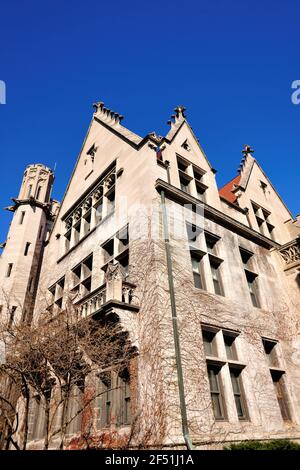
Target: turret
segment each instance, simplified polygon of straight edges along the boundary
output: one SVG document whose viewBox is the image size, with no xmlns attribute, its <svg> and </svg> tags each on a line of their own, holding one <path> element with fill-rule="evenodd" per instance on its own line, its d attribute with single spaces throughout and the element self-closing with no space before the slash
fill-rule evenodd
<svg viewBox="0 0 300 470">
<path fill-rule="evenodd" d="M 50 198 L 54 177 L 52 170 L 41 164 L 28 165 L 25 171 L 18 198 L 11 198 L 15 204 L 6 208 L 14 213 L 5 245 L 0 261 L 0 302 L 1 322 L 6 321 L 8 326 L 12 327 L 17 322 L 31 322 L 43 253 L 44 243 L 53 221 L 53 202 Z"/>
</svg>

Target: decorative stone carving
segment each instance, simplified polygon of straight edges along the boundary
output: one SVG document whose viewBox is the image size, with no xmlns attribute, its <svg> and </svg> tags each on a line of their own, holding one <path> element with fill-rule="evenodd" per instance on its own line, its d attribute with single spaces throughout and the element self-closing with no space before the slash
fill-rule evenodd
<svg viewBox="0 0 300 470">
<path fill-rule="evenodd" d="M 287 265 L 294 263 L 298 261 L 300 262 L 300 238 L 297 238 L 297 239 L 290 243 L 290 244 L 286 245 L 279 250 L 282 257 Z"/>
<path fill-rule="evenodd" d="M 107 268 L 105 274 L 105 278 L 106 282 L 111 282 L 109 281 L 120 279 L 122 280 L 123 278 L 122 266 L 118 262 L 114 264 L 110 262 L 107 266 Z"/>
</svg>

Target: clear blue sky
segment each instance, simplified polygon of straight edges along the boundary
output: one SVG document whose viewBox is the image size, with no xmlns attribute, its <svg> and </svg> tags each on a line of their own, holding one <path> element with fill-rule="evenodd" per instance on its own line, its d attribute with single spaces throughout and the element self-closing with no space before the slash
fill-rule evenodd
<svg viewBox="0 0 300 470">
<path fill-rule="evenodd" d="M 125 115 L 124 125 L 142 136 L 152 131 L 165 135 L 168 128 L 166 123 L 177 103 L 187 106 L 187 117 L 217 173 L 219 187 L 234 176 L 240 162 L 242 146 L 247 142 L 254 147 L 256 157 L 294 214 L 299 213 L 299 139 L 300 105 L 296 106 L 291 103 L 291 82 L 300 78 L 299 44 L 300 8 L 298 1 L 273 2 L 269 0 L 235 1 L 193 0 L 177 1 L 155 0 L 148 2 L 87 0 L 83 1 L 55 0 L 11 0 L 0 4 L 0 78 L 7 84 L 7 105 L 0 105 L 0 151 L 1 159 L 0 208 L 9 205 L 11 196 L 17 196 L 24 168 L 29 163 L 40 162 L 52 167 L 57 161 L 57 172 L 53 197 L 61 200 L 92 114 L 92 102 L 102 100 L 110 108 Z M 0 211 L 0 241 L 4 241 L 10 217 L 10 212 Z"/>
</svg>

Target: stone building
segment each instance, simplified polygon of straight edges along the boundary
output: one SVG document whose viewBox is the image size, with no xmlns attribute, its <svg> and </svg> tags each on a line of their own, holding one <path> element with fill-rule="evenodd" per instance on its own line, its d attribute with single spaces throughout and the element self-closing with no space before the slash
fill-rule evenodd
<svg viewBox="0 0 300 470">
<path fill-rule="evenodd" d="M 15 323 L 28 322 L 35 325 L 64 315 L 70 298 L 81 319 L 103 318 L 112 312 L 137 352 L 132 369 L 123 377 L 111 368 L 109 380 L 104 380 L 100 369 L 94 378 L 103 392 L 95 401 L 89 418 L 91 434 L 111 433 L 115 436 L 123 436 L 134 428 L 129 445 L 155 447 L 222 448 L 224 442 L 257 439 L 283 438 L 300 439 L 300 349 L 299 325 L 300 247 L 300 220 L 293 217 L 255 158 L 251 147 L 245 146 L 237 176 L 218 191 L 214 170 L 186 119 L 184 106 L 177 107 L 169 124 L 171 128 L 165 137 L 150 133 L 143 138 L 121 125 L 122 116 L 109 110 L 101 102 L 95 104 L 92 119 L 63 199 L 60 204 L 50 198 L 53 181 L 53 172 L 40 164 L 29 166 L 26 170 L 19 196 L 8 209 L 13 212 L 13 219 L 0 261 L 1 297 L 1 315 L 11 329 Z M 33 391 L 31 401 L 28 448 L 42 448 L 44 410 Z M 76 387 L 76 399 L 67 410 L 74 418 L 69 426 L 65 446 L 82 433 L 83 408 L 87 377 L 80 386 Z M 57 447 L 54 435 L 50 447 Z M 55 396 L 55 384 L 50 399 Z"/>
</svg>

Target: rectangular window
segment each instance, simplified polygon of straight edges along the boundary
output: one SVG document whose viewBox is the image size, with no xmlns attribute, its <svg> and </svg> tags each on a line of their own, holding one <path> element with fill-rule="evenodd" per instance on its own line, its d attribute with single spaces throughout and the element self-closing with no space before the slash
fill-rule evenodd
<svg viewBox="0 0 300 470">
<path fill-rule="evenodd" d="M 22 225 L 24 221 L 25 215 L 25 211 L 22 211 L 20 215 L 19 224 Z"/>
<path fill-rule="evenodd" d="M 81 223 L 81 219 L 80 218 L 79 222 L 76 223 L 76 225 L 74 225 L 74 245 L 75 245 L 79 242 L 80 238 Z"/>
<path fill-rule="evenodd" d="M 28 189 L 27 198 L 30 198 L 32 191 L 32 185 L 29 185 Z"/>
<path fill-rule="evenodd" d="M 217 350 L 215 336 L 216 336 L 216 332 L 204 329 L 202 329 L 202 333 L 204 349 L 206 356 L 217 356 Z"/>
<path fill-rule="evenodd" d="M 216 245 L 219 240 L 219 237 L 217 237 L 209 233 L 205 232 L 205 239 L 207 248 L 207 252 L 211 254 L 216 254 Z"/>
<path fill-rule="evenodd" d="M 13 324 L 15 317 L 15 313 L 17 309 L 17 306 L 13 306 L 11 307 L 10 307 L 9 311 L 9 315 L 8 328 L 10 328 Z"/>
<path fill-rule="evenodd" d="M 275 371 L 270 371 L 271 373 L 273 383 L 277 399 L 280 409 L 282 417 L 284 421 L 290 421 L 291 419 L 287 395 L 283 377 L 284 373 Z"/>
<path fill-rule="evenodd" d="M 180 177 L 180 184 L 181 190 L 187 193 L 191 192 L 189 190 L 189 186 L 190 180 L 188 179 L 182 175 Z"/>
<path fill-rule="evenodd" d="M 103 245 L 102 244 L 103 251 L 104 263 L 106 263 L 112 259 L 114 255 L 114 240 L 113 238 L 109 240 Z"/>
<path fill-rule="evenodd" d="M 260 308 L 260 306 L 258 298 L 257 283 L 256 279 L 257 275 L 254 274 L 246 271 L 246 275 L 249 291 L 252 303 L 253 306 L 259 308 Z"/>
<path fill-rule="evenodd" d="M 65 252 L 69 251 L 71 243 L 71 230 L 70 230 L 65 234 L 64 238 L 65 236 Z"/>
<path fill-rule="evenodd" d="M 113 188 L 107 196 L 107 215 L 108 215 L 114 212 L 115 208 L 115 188 Z"/>
<path fill-rule="evenodd" d="M 12 272 L 13 267 L 13 263 L 9 263 L 7 269 L 6 277 L 10 277 Z"/>
<path fill-rule="evenodd" d="M 235 402 L 238 418 L 242 420 L 247 418 L 246 406 L 245 401 L 241 376 L 241 370 L 236 368 L 230 368 L 230 374 Z"/>
<path fill-rule="evenodd" d="M 100 201 L 98 201 L 94 207 L 95 207 L 95 220 L 97 226 L 101 221 L 102 219 L 103 207 L 103 198 L 101 198 Z"/>
<path fill-rule="evenodd" d="M 91 226 L 91 210 L 83 216 L 84 230 L 84 235 L 86 235 L 90 232 Z"/>
<path fill-rule="evenodd" d="M 83 261 L 79 265 L 72 269 L 73 281 L 73 286 L 72 291 L 80 294 L 80 297 L 84 297 L 86 295 L 91 292 L 92 286 L 92 280 L 93 258 L 92 254 Z"/>
<path fill-rule="evenodd" d="M 25 246 L 24 255 L 25 256 L 29 255 L 28 254 L 31 243 L 29 242 L 27 242 Z"/>
<path fill-rule="evenodd" d="M 36 194 L 36 199 L 39 200 L 40 198 L 41 192 L 41 188 L 42 190 L 41 186 L 38 186 Z"/>
<path fill-rule="evenodd" d="M 226 418 L 225 411 L 225 406 L 223 397 L 222 392 L 222 386 L 221 379 L 220 375 L 221 367 L 210 365 L 207 366 L 208 373 L 210 389 L 211 399 L 213 408 L 214 416 L 216 420 L 223 420 Z"/>
<path fill-rule="evenodd" d="M 269 366 L 270 367 L 278 367 L 279 365 L 276 350 L 276 346 L 277 342 L 275 341 L 265 339 L 261 340 L 263 341 L 264 350 L 268 360 Z"/>
<path fill-rule="evenodd" d="M 201 257 L 196 255 L 196 254 L 191 253 L 192 269 L 194 281 L 194 286 L 197 288 L 204 289 L 201 275 Z"/>
<path fill-rule="evenodd" d="M 210 259 L 210 264 L 214 289 L 215 294 L 220 295 L 224 295 L 222 287 L 220 274 L 219 267 L 220 269 L 220 264 Z"/>
<path fill-rule="evenodd" d="M 224 342 L 226 351 L 227 359 L 230 360 L 236 360 L 238 359 L 237 354 L 235 343 L 236 336 L 231 335 L 223 332 Z"/>
</svg>

